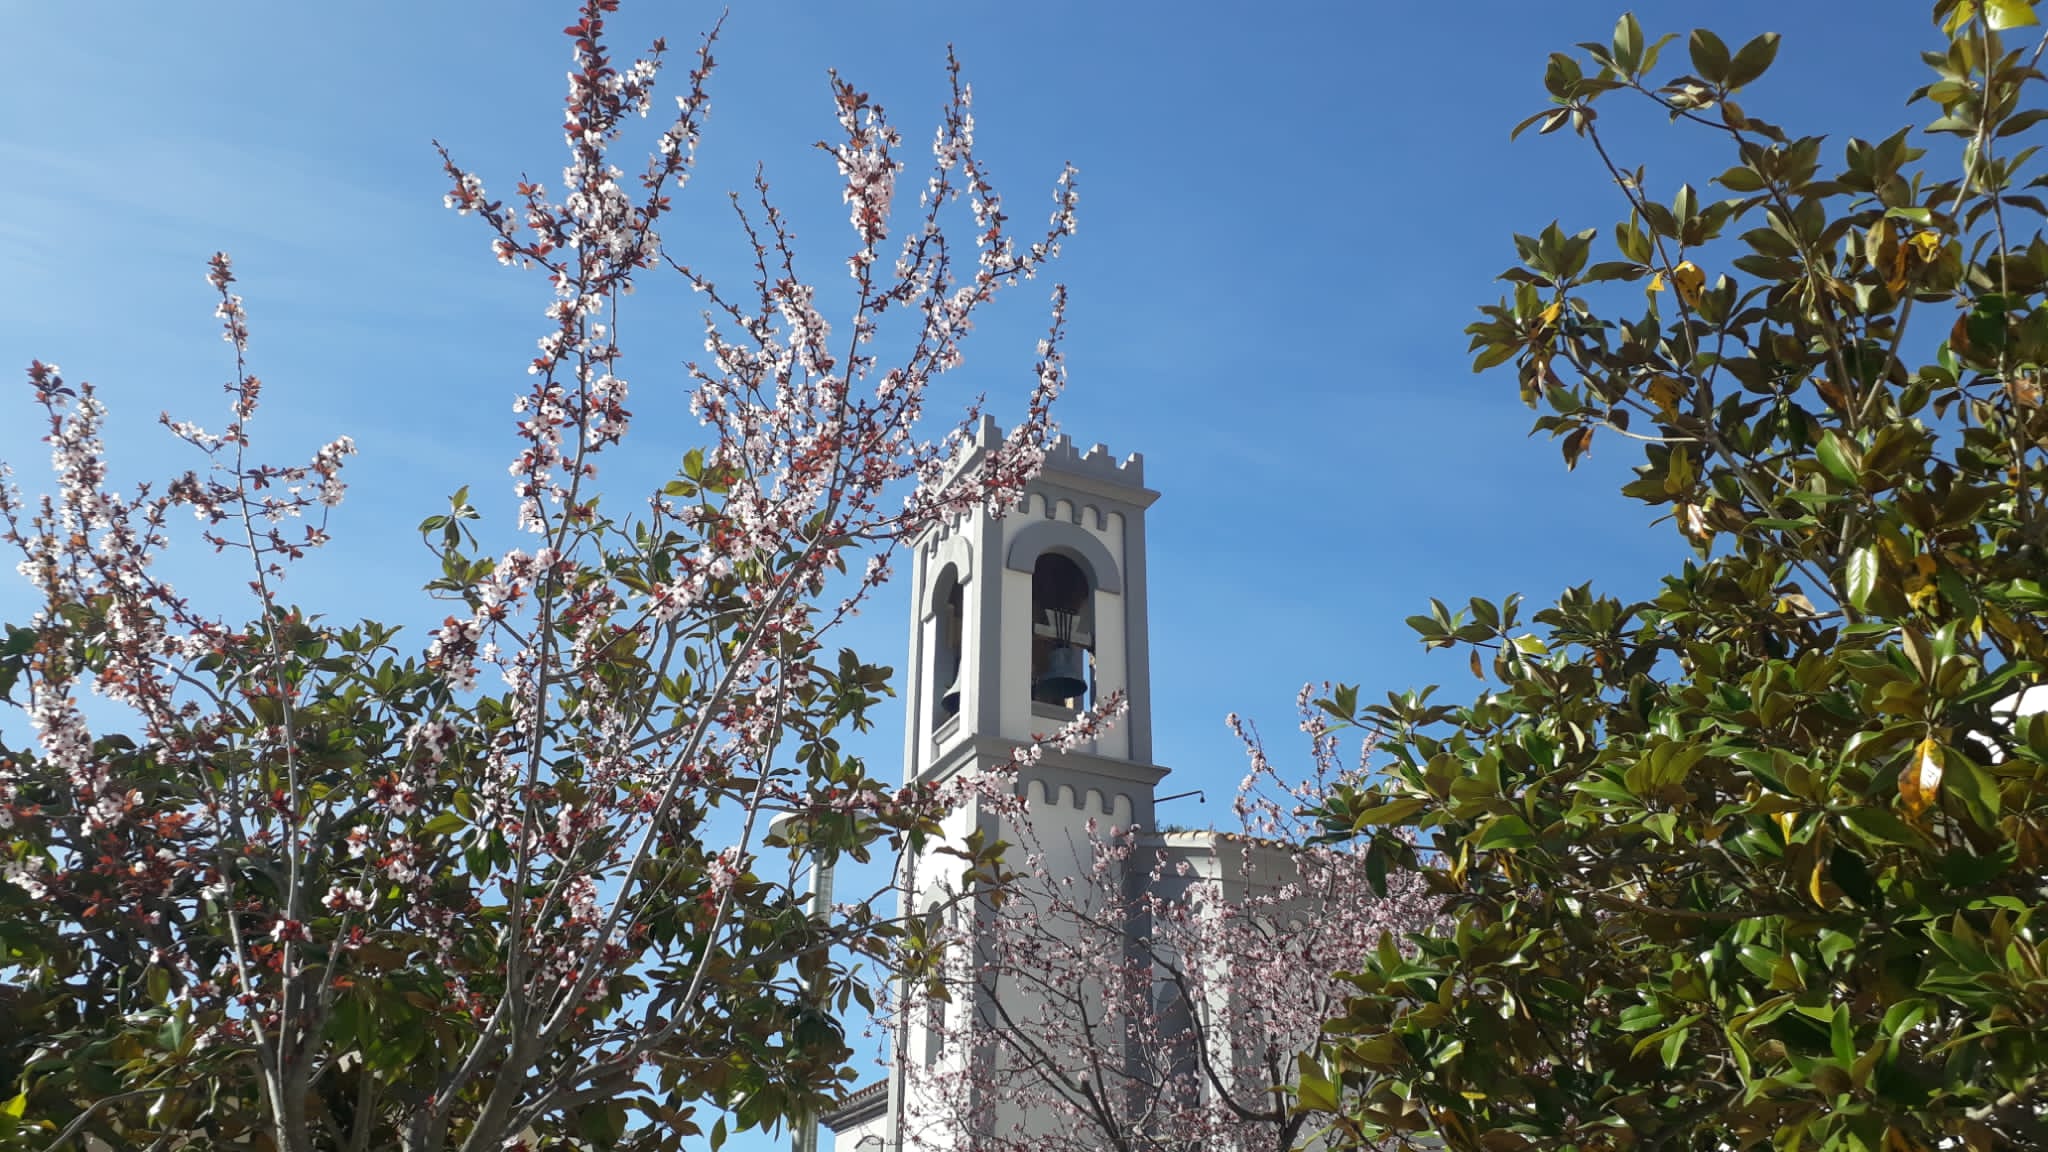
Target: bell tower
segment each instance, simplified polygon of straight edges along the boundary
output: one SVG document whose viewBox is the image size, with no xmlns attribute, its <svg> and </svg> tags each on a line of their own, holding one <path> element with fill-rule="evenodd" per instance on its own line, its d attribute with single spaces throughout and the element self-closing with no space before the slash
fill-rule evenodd
<svg viewBox="0 0 2048 1152">
<path fill-rule="evenodd" d="M 1127 695 L 1127 712 L 1106 733 L 1070 755 L 1046 753 L 1048 786 L 1083 786 L 1127 797 L 1141 822 L 1151 824 L 1150 787 L 1165 771 L 1152 765 L 1144 513 L 1159 495 L 1144 486 L 1142 457 L 1134 454 L 1119 462 L 1100 444 L 1083 454 L 1063 435 L 1048 449 L 1042 474 L 1030 483 L 1020 504 L 1001 517 L 976 512 L 926 534 L 914 547 L 910 666 L 914 671 L 906 696 L 906 778 L 939 779 L 1009 755 L 1014 747 L 1057 728 L 1113 691 Z M 986 418 L 957 466 L 970 469 L 1002 435 L 992 419 Z"/>
<path fill-rule="evenodd" d="M 946 818 L 947 839 L 979 832 L 1018 846 L 1026 839 L 1044 847 L 1043 868 L 1080 877 L 1091 866 L 1093 830 L 1154 826 L 1155 787 L 1168 770 L 1153 764 L 1144 514 L 1159 495 L 1145 487 L 1141 455 L 1116 459 L 1100 444 L 1082 453 L 1064 436 L 1057 439 L 1018 504 L 999 516 L 976 511 L 928 531 L 913 545 L 913 595 L 906 702 L 905 771 L 908 782 L 941 781 L 1008 762 L 1018 747 L 1055 731 L 1114 691 L 1125 693 L 1127 711 L 1095 739 L 1065 751 L 1048 748 L 1011 783 L 1027 802 L 1028 838 L 977 800 Z M 837 1125 L 839 1147 L 971 1149 L 975 1142 L 934 1092 L 993 1051 L 976 1037 L 989 1018 L 985 990 L 969 979 L 964 994 L 899 1018 L 890 1076 Z M 975 905 L 960 903 L 958 860 L 934 845 L 905 861 L 901 878 L 905 914 L 943 917 L 968 937 L 954 958 L 969 966 L 983 953 Z M 1002 438 L 996 423 L 986 417 L 954 467 L 973 468 Z M 1009 1126 L 1019 1121 L 1010 1102 L 979 1097 L 973 1107 Z"/>
</svg>

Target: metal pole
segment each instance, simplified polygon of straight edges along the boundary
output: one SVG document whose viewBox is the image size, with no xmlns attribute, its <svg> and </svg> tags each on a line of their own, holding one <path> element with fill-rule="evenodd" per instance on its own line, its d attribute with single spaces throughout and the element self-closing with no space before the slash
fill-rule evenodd
<svg viewBox="0 0 2048 1152">
<path fill-rule="evenodd" d="M 833 898 L 833 863 L 813 851 L 809 851 L 811 864 L 807 910 L 812 920 L 829 920 Z M 819 1134 L 819 1123 L 816 1115 L 806 1112 L 793 1125 L 793 1152 L 818 1152 Z M 814 1001 L 822 998 L 823 992 L 821 982 L 825 974 L 821 971 L 812 981 L 811 993 Z"/>
</svg>

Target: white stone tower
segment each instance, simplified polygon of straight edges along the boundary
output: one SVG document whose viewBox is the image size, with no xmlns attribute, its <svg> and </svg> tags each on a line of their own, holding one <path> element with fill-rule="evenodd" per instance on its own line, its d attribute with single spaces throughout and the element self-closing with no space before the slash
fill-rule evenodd
<svg viewBox="0 0 2048 1152">
<path fill-rule="evenodd" d="M 1016 781 L 1029 801 L 1031 829 L 1053 868 L 1086 866 L 1086 859 L 1052 860 L 1069 844 L 1085 851 L 1091 818 L 1103 827 L 1154 826 L 1155 787 L 1167 771 L 1152 762 L 1144 513 L 1159 495 L 1144 486 L 1142 456 L 1116 460 L 1100 444 L 1083 454 L 1061 436 L 1019 505 L 1002 518 L 978 513 L 926 534 L 914 547 L 905 755 L 907 780 L 943 780 L 1005 761 L 1034 735 L 1054 732 L 1083 708 L 1117 690 L 1126 694 L 1127 713 L 1099 738 L 1068 753 L 1049 750 Z M 976 1007 L 968 997 L 931 1010 L 961 1014 L 944 1030 L 928 1028 L 929 1017 L 906 1021 L 897 1034 L 885 1103 L 880 1085 L 860 1094 L 862 1105 L 834 1117 L 838 1148 L 904 1148 L 903 1125 L 917 1103 L 904 1098 L 908 1066 L 978 1058 L 956 1038 Z M 906 863 L 906 912 L 924 912 L 946 901 L 959 877 L 959 859 L 930 853 Z M 966 809 L 949 821 L 948 836 L 964 836 L 978 826 L 989 836 L 1007 835 L 990 813 Z M 986 418 L 959 465 L 970 468 L 1001 436 L 994 421 Z"/>
<path fill-rule="evenodd" d="M 1083 455 L 1063 436 L 1049 449 L 1042 474 L 1030 484 L 1021 505 L 1002 518 L 978 514 L 926 535 L 915 545 L 905 758 L 908 779 L 942 779 L 1058 727 L 1081 705 L 1115 689 L 1129 697 L 1128 715 L 1070 767 L 1150 785 L 1162 771 L 1152 767 L 1143 513 L 1159 495 L 1144 487 L 1142 456 L 1116 461 L 1100 444 Z M 1073 614 L 1072 646 L 1082 650 L 1091 685 L 1084 695 L 1063 699 L 1035 689 L 1060 641 L 1056 616 Z M 1001 435 L 992 419 L 986 419 L 961 465 L 968 468 Z"/>
</svg>

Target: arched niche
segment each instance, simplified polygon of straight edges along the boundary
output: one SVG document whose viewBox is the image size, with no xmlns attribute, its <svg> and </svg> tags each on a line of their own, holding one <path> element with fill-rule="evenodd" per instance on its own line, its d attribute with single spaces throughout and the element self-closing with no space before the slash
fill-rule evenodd
<svg viewBox="0 0 2048 1152">
<path fill-rule="evenodd" d="M 932 701 L 931 724 L 935 729 L 959 713 L 960 678 L 965 636 L 965 595 L 960 568 L 949 561 L 941 567 L 931 587 L 927 603 L 932 627 L 931 663 L 928 690 Z"/>
<path fill-rule="evenodd" d="M 1098 591 L 1120 594 L 1122 590 L 1121 574 L 1116 560 L 1107 547 L 1091 533 L 1076 524 L 1055 520 L 1040 520 L 1020 530 L 1010 543 L 1005 560 L 1006 567 L 1019 572 L 1032 573 L 1040 556 L 1049 552 L 1063 554 L 1077 563 L 1088 576 L 1091 586 Z"/>
<path fill-rule="evenodd" d="M 965 585 L 971 583 L 973 575 L 973 550 L 964 537 L 957 533 L 945 537 L 932 548 L 927 563 L 934 570 L 947 567 L 954 568 L 958 583 Z"/>
</svg>

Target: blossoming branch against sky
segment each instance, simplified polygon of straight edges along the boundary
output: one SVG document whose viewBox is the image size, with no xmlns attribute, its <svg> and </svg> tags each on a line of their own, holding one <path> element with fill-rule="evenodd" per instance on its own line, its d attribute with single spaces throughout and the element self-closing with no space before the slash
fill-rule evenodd
<svg viewBox="0 0 2048 1152">
<path fill-rule="evenodd" d="M 847 222 L 838 160 L 810 143 L 833 137 L 828 68 L 912 124 L 944 101 L 949 42 L 975 88 L 975 114 L 1020 219 L 1052 210 L 1039 191 L 1071 160 L 1085 192 L 1078 235 L 1065 245 L 1070 386 L 1058 418 L 1079 440 L 1146 454 L 1150 482 L 1166 495 L 1149 519 L 1158 760 L 1219 804 L 1244 770 L 1226 712 L 1284 718 L 1297 684 L 1332 677 L 1383 690 L 1462 677 L 1463 668 L 1425 660 L 1402 620 L 1426 602 L 1598 582 L 1621 595 L 1639 593 L 1684 545 L 1668 523 L 1620 534 L 1577 527 L 1644 521 L 1615 497 L 1600 446 L 1573 477 L 1548 443 L 1523 440 L 1524 414 L 1500 379 L 1472 377 L 1461 327 L 1511 253 L 1509 232 L 1556 215 L 1569 231 L 1612 218 L 1611 200 L 1567 135 L 1508 143 L 1507 128 L 1542 105 L 1543 54 L 1607 34 L 1617 6 L 1481 4 L 1452 11 L 1337 4 L 1102 3 L 838 5 L 737 0 L 726 19 L 698 174 L 665 229 L 704 268 L 741 276 L 749 250 L 724 196 L 764 174 L 814 259 L 835 260 Z M 435 622 L 417 588 L 436 573 L 413 528 L 462 486 L 498 530 L 517 517 L 505 465 L 545 285 L 499 266 L 482 231 L 448 212 L 436 139 L 500 187 L 559 176 L 558 114 L 569 3 L 515 0 L 303 6 L 238 1 L 197 9 L 141 3 L 29 6 L 11 14 L 12 65 L 0 78 L 0 165 L 11 174 L 0 213 L 0 366 L 43 359 L 101 387 L 111 456 L 138 479 L 197 463 L 156 417 L 217 427 L 233 368 L 204 278 L 210 253 L 231 251 L 250 320 L 252 368 L 269 383 L 260 420 L 271 459 L 305 459 L 347 436 L 357 449 L 327 547 L 299 568 L 286 594 L 315 613 L 395 620 L 423 632 Z M 1930 37 L 1923 5 L 1729 1 L 1711 14 L 1725 38 L 1783 32 L 1781 59 L 1761 90 L 1788 128 L 1846 124 L 1873 138 L 1926 117 L 1891 104 L 1900 76 L 1871 74 L 1872 44 Z M 636 420 L 691 430 L 681 361 L 701 353 L 700 298 L 657 280 L 624 310 Z M 1037 298 L 991 318 L 960 374 L 998 396 L 1021 397 L 1044 315 Z M 0 453 L 30 493 L 45 487 L 43 429 L 19 375 L 0 395 Z M 693 44 L 718 8 L 651 1 L 620 13 L 617 42 Z M 843 637 L 871 659 L 900 664 L 909 591 L 895 585 Z M 670 472 L 689 443 L 642 440 L 607 461 L 609 491 Z M 1679 136 L 1623 120 L 1654 197 L 1669 200 Z M 1684 32 L 1701 12 L 1641 4 L 1650 33 Z M 0 618 L 27 616 L 27 586 L 0 580 Z M 887 712 L 865 752 L 886 765 L 898 735 Z M 1191 825 L 1210 818 L 1182 800 L 1165 811 Z"/>
</svg>

